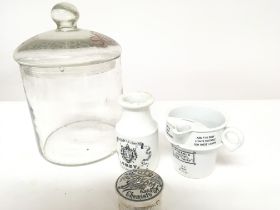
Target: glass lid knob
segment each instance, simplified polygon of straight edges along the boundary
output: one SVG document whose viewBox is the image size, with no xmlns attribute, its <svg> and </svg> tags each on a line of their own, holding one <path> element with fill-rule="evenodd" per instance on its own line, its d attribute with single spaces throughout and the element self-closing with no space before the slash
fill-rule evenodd
<svg viewBox="0 0 280 210">
<path fill-rule="evenodd" d="M 52 18 L 57 25 L 57 29 L 62 31 L 73 30 L 77 28 L 77 26 L 76 24 L 79 17 L 79 13 L 77 9 L 74 5 L 71 4 L 66 2 L 62 2 L 55 5 L 52 9 L 51 14 Z"/>
</svg>

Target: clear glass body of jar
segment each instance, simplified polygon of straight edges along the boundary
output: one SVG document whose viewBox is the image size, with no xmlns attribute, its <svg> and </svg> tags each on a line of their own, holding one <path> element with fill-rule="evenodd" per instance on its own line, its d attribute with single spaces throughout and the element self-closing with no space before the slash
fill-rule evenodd
<svg viewBox="0 0 280 210">
<path fill-rule="evenodd" d="M 85 66 L 71 67 L 53 67 L 52 69 L 21 66 L 21 72 L 27 99 L 31 114 L 39 148 L 44 157 L 52 162 L 65 165 L 72 165 L 89 163 L 99 159 L 105 157 L 113 152 L 115 148 L 114 127 L 119 115 L 119 107 L 116 102 L 122 90 L 121 83 L 120 60 L 118 59 L 105 63 Z M 93 69 L 110 68 L 102 73 L 96 73 Z"/>
<path fill-rule="evenodd" d="M 30 111 L 38 144 L 40 151 L 44 158 L 51 162 L 62 165 L 81 165 L 91 163 L 102 159 L 112 154 L 115 150 L 115 126 L 120 114 L 120 109 L 117 101 L 122 92 L 121 72 L 120 61 L 120 48 L 116 42 L 105 36 L 94 32 L 77 29 L 75 24 L 78 18 L 78 13 L 73 5 L 63 3 L 55 6 L 52 11 L 53 15 L 53 19 L 57 22 L 58 28 L 56 31 L 46 32 L 27 41 L 20 46 L 15 53 L 15 58 L 20 65 L 21 73 L 26 96 Z M 74 21 L 68 19 L 72 14 Z"/>
</svg>

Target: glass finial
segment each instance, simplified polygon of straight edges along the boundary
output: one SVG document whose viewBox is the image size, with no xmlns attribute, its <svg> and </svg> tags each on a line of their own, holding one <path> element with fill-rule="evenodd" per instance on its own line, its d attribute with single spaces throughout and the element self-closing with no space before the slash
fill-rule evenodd
<svg viewBox="0 0 280 210">
<path fill-rule="evenodd" d="M 52 18 L 57 25 L 57 29 L 60 30 L 72 30 L 77 28 L 77 26 L 76 24 L 79 17 L 79 13 L 77 9 L 74 5 L 71 4 L 66 2 L 62 2 L 55 5 L 52 9 L 51 14 Z"/>
</svg>

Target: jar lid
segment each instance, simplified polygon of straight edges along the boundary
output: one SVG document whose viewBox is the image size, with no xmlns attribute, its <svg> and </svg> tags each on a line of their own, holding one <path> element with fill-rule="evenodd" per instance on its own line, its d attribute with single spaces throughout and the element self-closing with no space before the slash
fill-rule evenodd
<svg viewBox="0 0 280 210">
<path fill-rule="evenodd" d="M 14 54 L 14 58 L 18 63 L 22 65 L 42 67 L 73 66 L 78 65 L 85 65 L 106 62 L 118 58 L 121 53 L 121 48 L 116 41 L 102 34 L 92 31 L 80 29 L 77 26 L 77 21 L 79 17 L 79 12 L 74 5 L 63 2 L 55 5 L 52 9 L 51 14 L 52 18 L 57 25 L 57 29 L 52 31 L 45 32 L 31 38 L 21 44 L 16 50 Z"/>
<path fill-rule="evenodd" d="M 134 170 L 130 170 L 124 173 L 117 179 L 116 184 L 116 190 L 123 205 L 139 207 L 143 207 L 151 205 L 157 205 L 160 196 L 163 188 L 163 181 L 161 177 L 156 173 L 148 169 L 136 169 Z"/>
</svg>

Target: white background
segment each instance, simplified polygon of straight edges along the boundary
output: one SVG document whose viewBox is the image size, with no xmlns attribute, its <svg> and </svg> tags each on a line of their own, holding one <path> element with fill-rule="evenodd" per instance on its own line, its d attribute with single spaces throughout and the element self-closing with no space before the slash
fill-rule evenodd
<svg viewBox="0 0 280 210">
<path fill-rule="evenodd" d="M 138 90 L 146 90 L 155 95 L 156 99 L 267 99 L 280 97 L 279 85 L 280 73 L 280 1 L 273 0 L 170 0 L 71 0 L 78 7 L 80 14 L 79 27 L 90 29 L 100 32 L 112 37 L 120 43 L 123 49 L 122 59 L 124 85 L 125 91 Z M 0 0 L 1 35 L 0 44 L 0 100 L 19 100 L 24 99 L 24 95 L 17 64 L 13 61 L 12 56 L 13 51 L 20 43 L 34 35 L 56 28 L 50 16 L 50 10 L 57 1 L 47 0 L 12 0 L 6 1 Z"/>
</svg>

